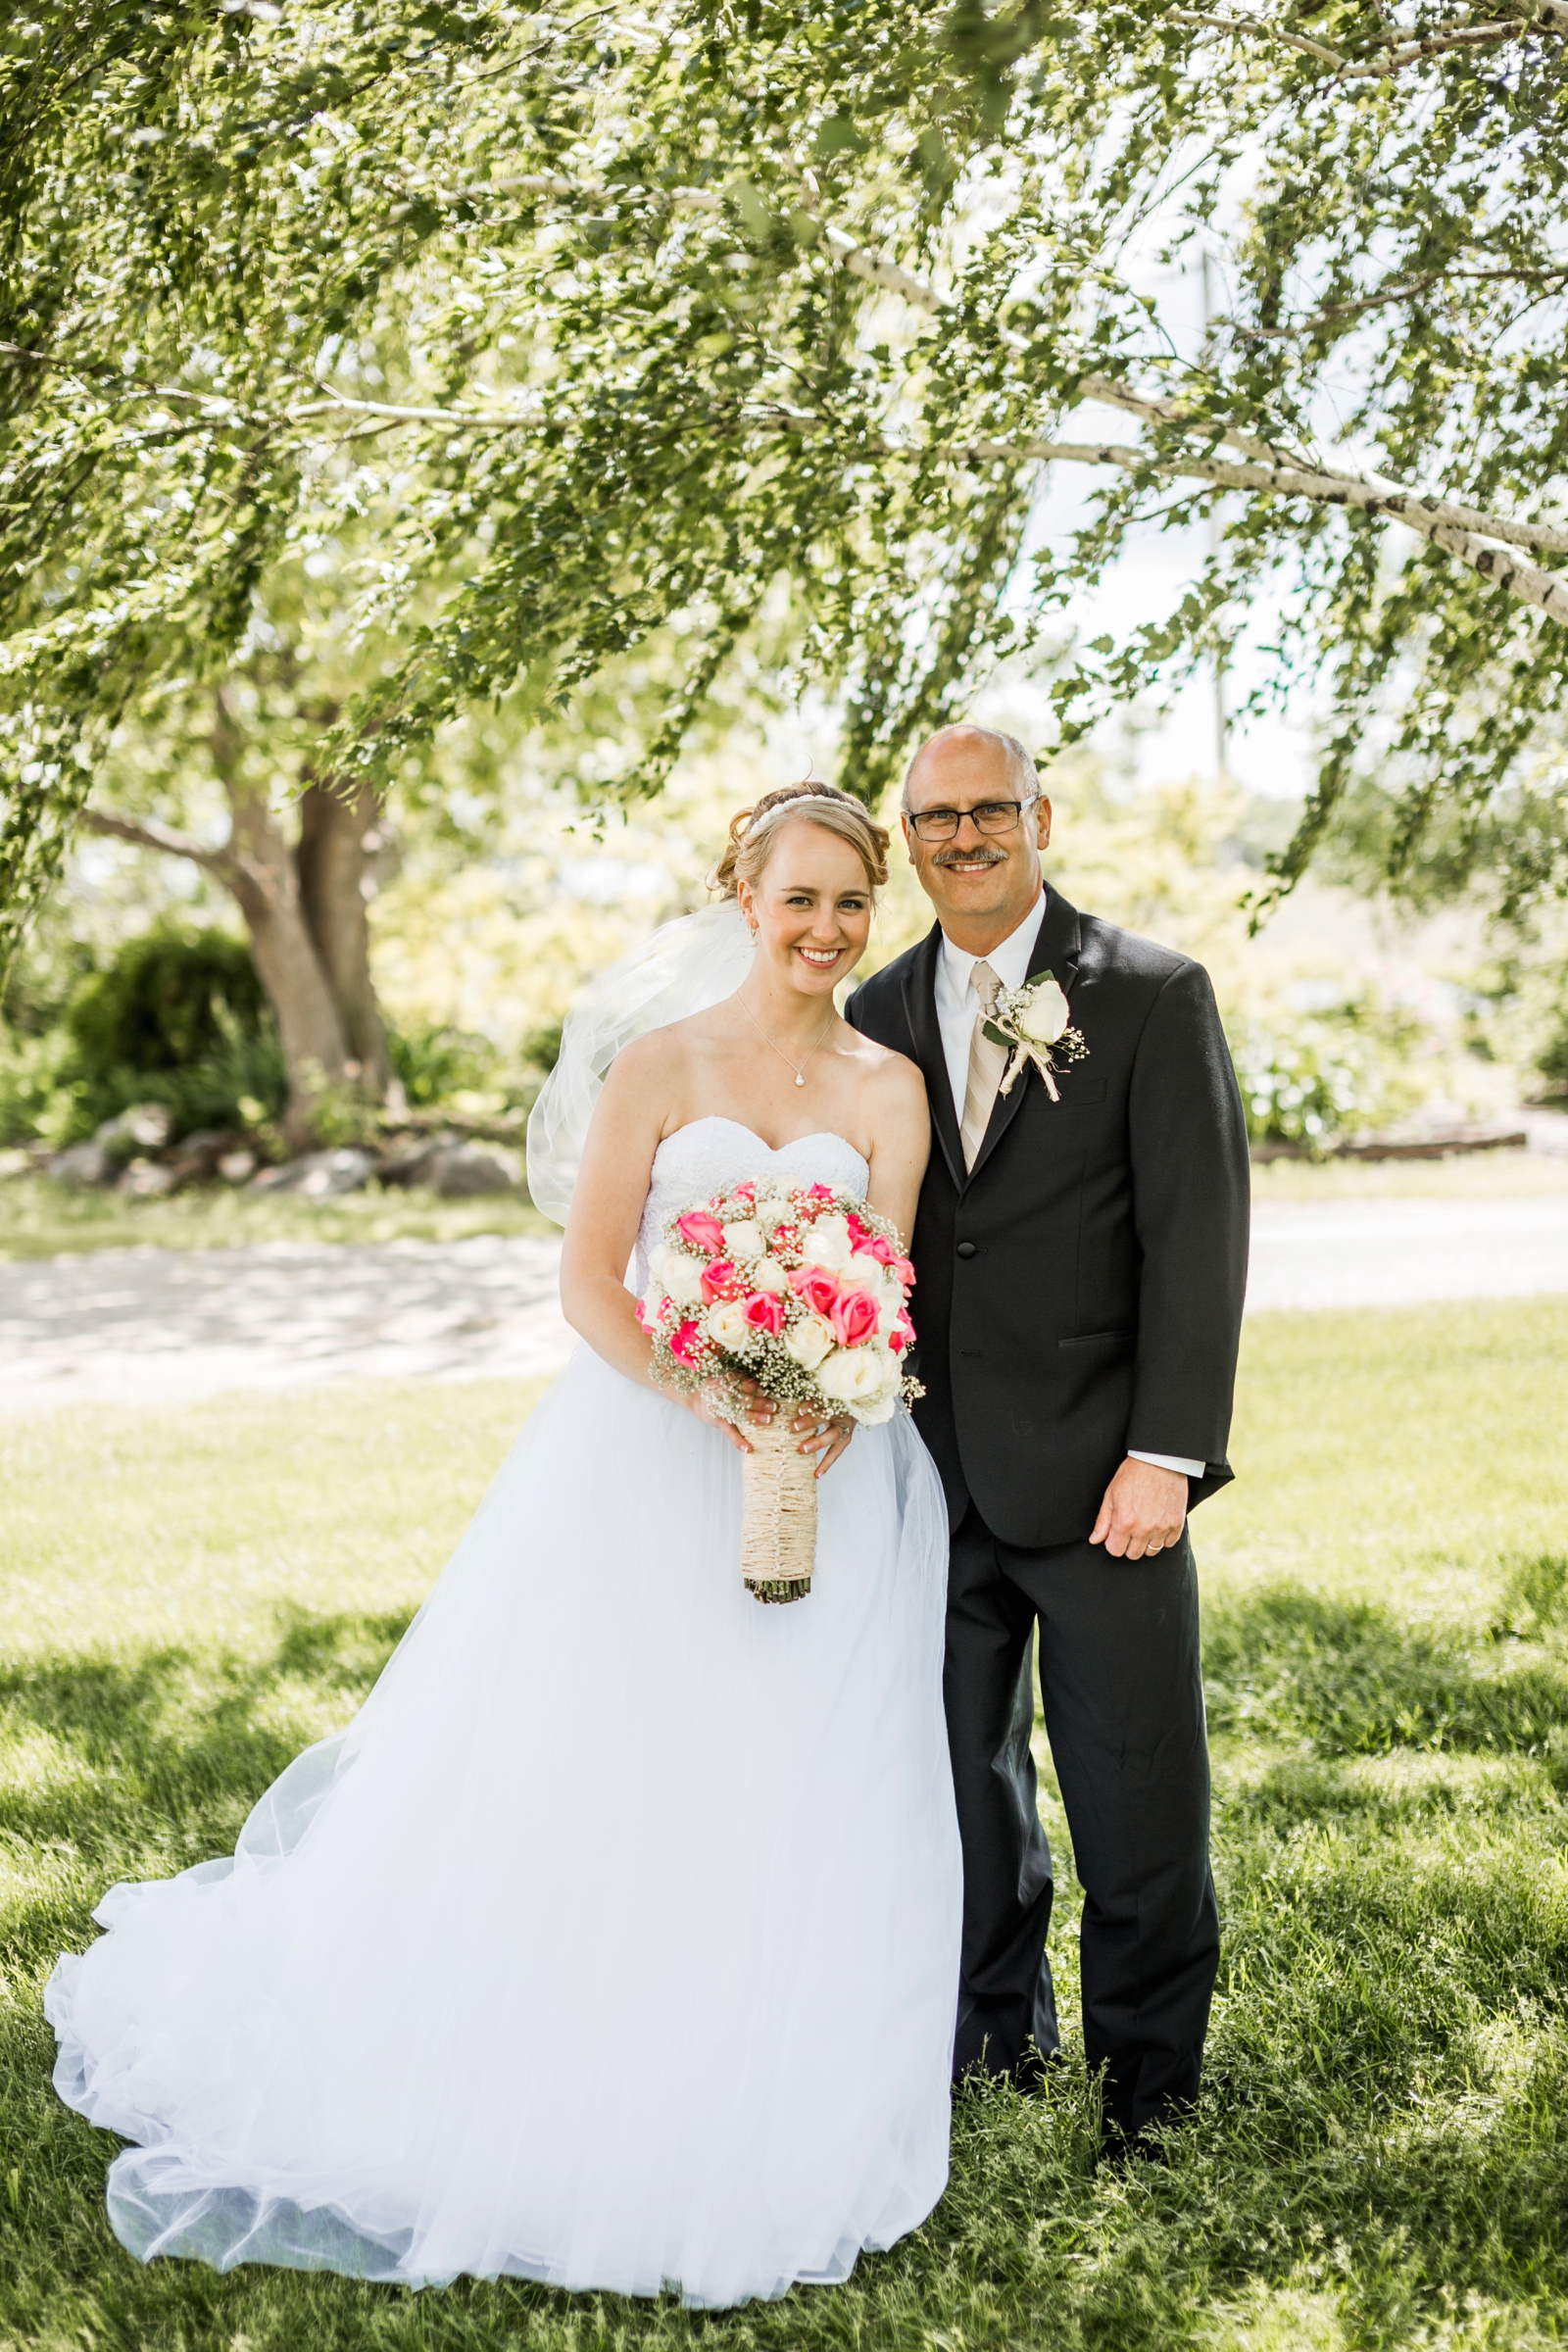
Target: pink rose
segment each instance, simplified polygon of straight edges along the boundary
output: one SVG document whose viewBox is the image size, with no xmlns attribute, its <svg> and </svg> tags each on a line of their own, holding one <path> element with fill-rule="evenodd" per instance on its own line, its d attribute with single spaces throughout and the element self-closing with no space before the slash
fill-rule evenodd
<svg viewBox="0 0 1568 2352">
<path fill-rule="evenodd" d="M 830 1206 L 834 1199 L 833 1191 L 829 1188 L 819 1183 L 808 1188 L 804 1197 L 808 1200 Z"/>
<path fill-rule="evenodd" d="M 731 1260 L 716 1257 L 704 1270 L 701 1277 L 701 1290 L 705 1301 L 710 1303 L 719 1298 L 738 1296 L 744 1287 Z"/>
<path fill-rule="evenodd" d="M 881 1235 L 873 1235 L 863 1245 L 857 1243 L 857 1249 L 863 1248 L 880 1264 L 887 1268 L 894 1262 L 896 1255 L 894 1245 Z"/>
<path fill-rule="evenodd" d="M 779 1225 L 774 1232 L 770 1248 L 773 1254 L 798 1252 L 800 1245 L 798 1227 L 792 1223 Z"/>
<path fill-rule="evenodd" d="M 888 1270 L 906 1293 L 914 1287 L 916 1278 L 912 1261 L 906 1257 L 893 1256 L 887 1262 Z"/>
<path fill-rule="evenodd" d="M 810 1267 L 799 1270 L 790 1277 L 792 1287 L 811 1310 L 827 1319 L 831 1318 L 839 1298 L 837 1278 L 823 1268 Z"/>
<path fill-rule="evenodd" d="M 702 1250 L 711 1257 L 716 1255 L 723 1250 L 723 1232 L 718 1220 L 706 1210 L 695 1210 L 677 1219 L 676 1229 L 682 1238 L 694 1248 Z"/>
<path fill-rule="evenodd" d="M 696 1320 L 688 1319 L 682 1322 L 670 1338 L 670 1349 L 677 1361 L 689 1367 L 695 1365 L 698 1359 L 699 1329 Z"/>
<path fill-rule="evenodd" d="M 769 1292 L 760 1292 L 750 1297 L 746 1301 L 744 1309 L 745 1319 L 750 1326 L 776 1336 L 782 1331 L 784 1324 L 784 1308 L 779 1297 Z"/>
<path fill-rule="evenodd" d="M 903 1352 L 913 1341 L 915 1336 L 913 1325 L 906 1310 L 901 1309 L 887 1338 L 888 1348 L 896 1355 Z"/>
<path fill-rule="evenodd" d="M 874 1238 L 872 1231 L 854 1211 L 847 1212 L 846 1221 L 854 1250 L 861 1250 L 869 1248 Z"/>
<path fill-rule="evenodd" d="M 863 1290 L 851 1290 L 833 1301 L 828 1318 L 841 1347 L 855 1347 L 874 1334 L 879 1320 L 879 1304 L 870 1293 Z"/>
</svg>

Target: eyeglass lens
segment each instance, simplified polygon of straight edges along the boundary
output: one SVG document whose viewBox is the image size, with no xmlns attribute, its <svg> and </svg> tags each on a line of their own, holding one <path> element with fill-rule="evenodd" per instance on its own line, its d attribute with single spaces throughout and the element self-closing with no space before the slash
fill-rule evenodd
<svg viewBox="0 0 1568 2352">
<path fill-rule="evenodd" d="M 1024 804 L 1010 801 L 981 805 L 965 811 L 949 808 L 938 808 L 911 814 L 910 822 L 918 838 L 932 842 L 949 840 L 956 837 L 963 816 L 968 814 L 978 831 L 984 834 L 998 834 L 1011 830 L 1017 823 Z"/>
</svg>

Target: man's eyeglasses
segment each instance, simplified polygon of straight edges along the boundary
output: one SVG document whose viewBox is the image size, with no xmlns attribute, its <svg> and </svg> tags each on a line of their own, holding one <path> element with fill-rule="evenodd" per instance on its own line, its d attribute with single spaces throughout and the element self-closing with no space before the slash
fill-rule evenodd
<svg viewBox="0 0 1568 2352">
<path fill-rule="evenodd" d="M 982 835 L 1002 835 L 1016 828 L 1024 808 L 1034 806 L 1040 796 L 1036 795 L 1026 802 L 1010 801 L 983 804 L 966 810 L 941 808 L 914 812 L 906 811 L 911 829 L 923 843 L 942 843 L 956 839 L 965 815 L 970 819 Z"/>
</svg>

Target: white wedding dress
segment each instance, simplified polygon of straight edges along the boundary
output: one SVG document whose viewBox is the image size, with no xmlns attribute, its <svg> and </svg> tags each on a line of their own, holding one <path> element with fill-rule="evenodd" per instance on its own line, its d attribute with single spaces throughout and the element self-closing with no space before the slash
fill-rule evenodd
<svg viewBox="0 0 1568 2352">
<path fill-rule="evenodd" d="M 159 1884 L 116 1886 L 95 1914 L 109 1934 L 55 1968 L 46 2002 L 61 2044 L 55 2082 L 72 2107 L 131 2140 L 108 2175 L 112 2226 L 132 2252 L 321 2268 L 409 2284 L 503 2275 L 719 2305 L 847 2277 L 861 2250 L 885 2248 L 928 2215 L 947 2180 L 961 1873 L 941 1696 L 947 1523 L 937 1476 L 906 1416 L 864 1429 L 821 1483 L 818 1565 L 811 1595 L 788 1608 L 758 1604 L 739 1576 L 740 1457 L 719 1433 L 579 1349 L 531 1418 L 442 1578 L 350 1728 L 303 1753 L 255 1807 L 234 1854 Z M 667 1138 L 657 1153 L 639 1251 L 691 1200 L 767 1167 L 862 1191 L 866 1164 L 843 1139 L 823 1133 L 772 1152 L 733 1120 L 708 1117 Z"/>
</svg>

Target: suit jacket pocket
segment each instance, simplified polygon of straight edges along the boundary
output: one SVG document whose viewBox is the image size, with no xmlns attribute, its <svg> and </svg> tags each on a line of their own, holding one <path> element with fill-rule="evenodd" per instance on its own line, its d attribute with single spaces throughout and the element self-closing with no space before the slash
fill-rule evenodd
<svg viewBox="0 0 1568 2352">
<path fill-rule="evenodd" d="M 1060 1339 L 1057 1344 L 1059 1349 L 1112 1348 L 1131 1345 L 1132 1334 L 1126 1332 L 1110 1331 Z"/>
</svg>

